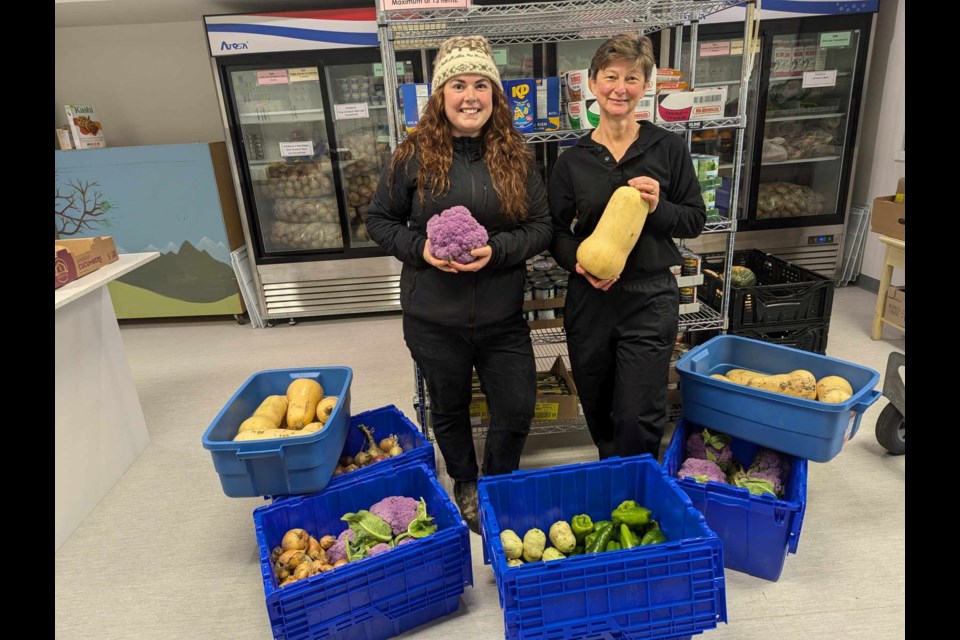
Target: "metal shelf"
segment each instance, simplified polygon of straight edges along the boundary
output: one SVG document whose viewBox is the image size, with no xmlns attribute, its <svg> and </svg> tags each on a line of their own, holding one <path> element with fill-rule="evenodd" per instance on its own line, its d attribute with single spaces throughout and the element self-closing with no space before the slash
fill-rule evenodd
<svg viewBox="0 0 960 640">
<path fill-rule="evenodd" d="M 323 109 L 306 109 L 302 110 L 259 111 L 244 113 L 239 113 L 240 123 L 245 125 L 250 124 L 293 123 L 313 122 L 325 119 L 325 117 Z"/>
<path fill-rule="evenodd" d="M 709 82 L 698 82 L 696 86 L 699 88 L 703 87 L 720 86 L 724 86 L 739 85 L 741 80 L 736 80 L 721 81 Z"/>
<path fill-rule="evenodd" d="M 816 162 L 824 162 L 840 160 L 842 156 L 823 156 L 825 157 L 811 158 L 803 158 L 790 160 L 779 162 L 762 162 L 761 166 L 774 166 L 796 164 Z"/>
<path fill-rule="evenodd" d="M 723 329 L 723 319 L 719 313 L 701 301 L 699 312 L 691 314 L 683 314 L 680 316 L 679 329 L 694 330 Z"/>
<path fill-rule="evenodd" d="M 747 4 L 746 0 L 566 0 L 555 2 L 540 2 L 523 4 L 471 7 L 461 9 L 411 10 L 379 11 L 379 25 L 386 28 L 396 50 L 438 48 L 442 41 L 452 36 L 483 35 L 493 44 L 518 44 L 568 41 L 603 38 L 627 31 L 648 33 L 696 20 L 702 20 L 707 16 L 732 7 Z"/>
<path fill-rule="evenodd" d="M 767 123 L 773 122 L 806 120 L 832 118 L 845 116 L 846 112 L 832 112 L 828 113 L 807 115 L 800 115 L 768 118 L 764 121 Z"/>
<path fill-rule="evenodd" d="M 725 233 L 734 231 L 734 225 L 732 219 L 722 217 L 718 220 L 707 220 L 701 233 L 701 235 L 711 233 Z"/>
</svg>

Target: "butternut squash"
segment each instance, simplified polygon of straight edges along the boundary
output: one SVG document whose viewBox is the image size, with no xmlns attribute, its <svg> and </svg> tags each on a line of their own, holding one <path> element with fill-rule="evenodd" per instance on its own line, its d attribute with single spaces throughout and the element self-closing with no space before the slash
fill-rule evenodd
<svg viewBox="0 0 960 640">
<path fill-rule="evenodd" d="M 826 376 L 817 381 L 816 387 L 817 399 L 823 402 L 838 403 L 843 402 L 853 396 L 853 389 L 849 382 L 845 379 L 839 376 Z M 836 390 L 840 393 L 828 393 L 832 390 Z M 827 399 L 828 395 L 830 399 Z"/>
<path fill-rule="evenodd" d="M 284 421 L 288 406 L 288 402 L 286 396 L 280 395 L 271 395 L 266 398 L 263 401 L 253 414 L 254 417 L 264 417 L 271 421 L 273 428 L 280 428 Z"/>
<path fill-rule="evenodd" d="M 735 383 L 745 385 L 748 383 L 750 379 L 757 377 L 764 376 L 765 374 L 759 372 L 743 369 L 731 369 L 724 375 L 730 380 Z"/>
<path fill-rule="evenodd" d="M 249 430 L 238 433 L 235 437 L 233 441 L 249 441 L 291 437 L 303 435 L 300 431 L 288 429 L 275 429 Z"/>
<path fill-rule="evenodd" d="M 316 433 L 324 428 L 325 424 L 321 422 L 313 422 L 306 425 L 296 433 L 301 434 L 305 434 Z"/>
<path fill-rule="evenodd" d="M 712 378 L 721 380 L 729 382 L 733 382 L 731 379 L 726 376 L 722 374 L 711 374 L 710 377 Z"/>
<path fill-rule="evenodd" d="M 338 401 L 338 397 L 334 396 L 325 396 L 320 402 L 317 407 L 317 420 L 321 423 L 325 424 L 335 407 Z"/>
<path fill-rule="evenodd" d="M 604 280 L 614 279 L 623 272 L 628 256 L 635 246 L 646 220 L 649 210 L 649 203 L 642 198 L 638 190 L 628 185 L 616 189 L 610 198 L 593 232 L 581 242 L 576 253 L 577 261 L 584 270 L 595 277 Z"/>
<path fill-rule="evenodd" d="M 261 416 L 254 415 L 241 423 L 238 430 L 238 434 L 248 431 L 261 431 L 263 430 L 277 428 L 277 425 L 275 424 L 268 418 Z"/>
<path fill-rule="evenodd" d="M 748 380 L 747 386 L 801 398 L 816 400 L 816 380 L 811 372 L 804 370 L 796 370 L 787 374 L 753 377 Z"/>
<path fill-rule="evenodd" d="M 288 404 L 286 416 L 287 428 L 298 430 L 310 423 L 315 421 L 317 404 L 323 399 L 323 388 L 316 380 L 309 378 L 298 378 L 288 385 L 286 393 Z"/>
</svg>

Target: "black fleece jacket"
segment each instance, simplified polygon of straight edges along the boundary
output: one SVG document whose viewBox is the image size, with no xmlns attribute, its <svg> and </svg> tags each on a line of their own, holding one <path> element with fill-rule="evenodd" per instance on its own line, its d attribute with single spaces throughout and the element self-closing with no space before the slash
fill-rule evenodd
<svg viewBox="0 0 960 640">
<path fill-rule="evenodd" d="M 391 186 L 388 177 L 389 163 L 385 168 L 368 209 L 366 223 L 368 232 L 372 240 L 403 262 L 400 284 L 400 302 L 405 314 L 450 327 L 479 327 L 518 318 L 522 312 L 527 259 L 543 251 L 549 246 L 551 235 L 550 214 L 542 176 L 531 162 L 527 187 L 529 206 L 526 218 L 518 224 L 508 222 L 502 214 L 499 199 L 494 189 L 483 152 L 482 139 L 454 137 L 454 159 L 449 173 L 450 191 L 435 201 L 428 192 L 422 205 L 416 188 L 416 176 L 420 162 L 410 161 L 395 175 Z M 477 272 L 447 273 L 430 265 L 423 259 L 428 219 L 455 205 L 464 205 L 488 232 L 492 255 L 488 264 Z"/>
<path fill-rule="evenodd" d="M 656 210 L 649 215 L 636 245 L 628 257 L 621 280 L 641 279 L 682 263 L 680 253 L 672 238 L 696 238 L 701 232 L 706 220 L 705 206 L 691 156 L 683 139 L 676 134 L 646 121 L 641 124 L 639 135 L 618 164 L 604 146 L 593 141 L 590 134 L 585 135 L 574 146 L 560 155 L 550 177 L 549 198 L 554 230 L 551 253 L 559 265 L 575 274 L 576 252 L 580 242 L 593 232 L 613 192 L 633 177 L 650 176 L 660 183 L 660 198 Z"/>
</svg>

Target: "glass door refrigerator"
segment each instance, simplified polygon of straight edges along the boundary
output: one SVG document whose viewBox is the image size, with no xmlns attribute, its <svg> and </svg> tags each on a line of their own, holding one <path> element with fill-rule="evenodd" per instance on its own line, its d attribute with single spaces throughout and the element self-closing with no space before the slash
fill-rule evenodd
<svg viewBox="0 0 960 640">
<path fill-rule="evenodd" d="M 205 24 L 244 231 L 259 312 L 269 324 L 278 319 L 399 309 L 399 263 L 369 240 L 364 223 L 367 205 L 390 154 L 386 90 L 377 37 L 376 13 L 373 7 L 273 14 L 205 16 Z M 421 80 L 419 53 L 411 52 L 397 58 L 397 78 L 408 83 Z"/>
<path fill-rule="evenodd" d="M 760 249 L 831 278 L 840 262 L 853 182 L 858 125 L 877 1 L 815 2 L 793 0 L 763 1 L 759 32 L 761 45 L 748 98 L 748 120 L 741 171 L 742 181 L 737 203 L 730 203 L 729 183 L 732 172 L 730 142 L 722 134 L 704 133 L 713 138 L 694 138 L 692 151 L 718 155 L 723 183 L 717 194 L 717 208 L 725 217 L 733 213 L 737 219 L 736 249 Z M 734 15 L 743 9 L 732 9 L 713 15 L 698 29 L 696 86 L 727 85 L 728 109 L 735 105 L 739 86 L 739 57 L 742 53 L 742 16 Z M 689 34 L 682 45 L 684 68 L 689 66 Z"/>
</svg>

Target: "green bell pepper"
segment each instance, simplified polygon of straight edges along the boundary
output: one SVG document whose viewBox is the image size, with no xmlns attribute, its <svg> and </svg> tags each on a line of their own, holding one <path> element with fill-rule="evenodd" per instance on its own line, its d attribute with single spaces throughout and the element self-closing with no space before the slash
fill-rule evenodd
<svg viewBox="0 0 960 640">
<path fill-rule="evenodd" d="M 589 549 L 595 540 L 598 534 L 596 531 L 593 532 L 585 536 L 584 541 L 583 547 L 584 553 L 588 552 L 585 550 Z"/>
<path fill-rule="evenodd" d="M 620 524 L 620 544 L 623 549 L 628 549 L 639 545 L 639 540 L 634 532 L 630 530 L 626 524 Z"/>
<path fill-rule="evenodd" d="M 586 536 L 590 533 L 594 531 L 594 524 L 589 515 L 581 514 L 573 517 L 570 523 L 573 533 L 578 544 L 582 544 Z"/>
<path fill-rule="evenodd" d="M 610 541 L 613 530 L 613 523 L 609 521 L 595 524 L 595 529 L 594 533 L 596 536 L 592 541 L 587 543 L 585 547 L 585 553 L 597 553 L 605 550 L 608 542 Z"/>
<path fill-rule="evenodd" d="M 652 512 L 639 504 L 632 500 L 625 500 L 610 514 L 614 522 L 625 524 L 629 527 L 633 527 L 648 524 Z"/>
<path fill-rule="evenodd" d="M 606 546 L 605 551 L 610 551 L 619 550 L 622 548 L 620 543 L 614 540 L 610 540 Z"/>
<path fill-rule="evenodd" d="M 640 541 L 641 546 L 666 542 L 667 538 L 663 532 L 658 529 L 654 529 L 647 532 Z"/>
</svg>

